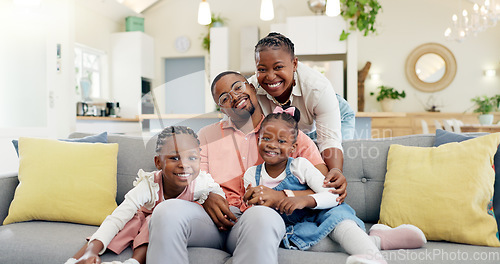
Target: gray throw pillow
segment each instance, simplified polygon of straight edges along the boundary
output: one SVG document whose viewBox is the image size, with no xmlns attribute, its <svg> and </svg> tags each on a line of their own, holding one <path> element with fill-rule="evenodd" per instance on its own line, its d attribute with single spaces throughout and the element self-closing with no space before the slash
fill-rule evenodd
<svg viewBox="0 0 500 264">
<path fill-rule="evenodd" d="M 108 143 L 108 141 L 107 132 L 102 133 L 81 138 L 69 139 L 59 139 L 60 141 L 73 142 L 93 143 Z M 12 140 L 12 143 L 15 149 L 18 156 L 19 158 L 18 141 L 19 140 Z"/>
</svg>

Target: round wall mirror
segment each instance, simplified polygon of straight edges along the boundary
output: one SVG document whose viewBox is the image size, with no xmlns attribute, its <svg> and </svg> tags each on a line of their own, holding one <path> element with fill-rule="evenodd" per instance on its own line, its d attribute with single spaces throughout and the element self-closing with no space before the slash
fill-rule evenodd
<svg viewBox="0 0 500 264">
<path fill-rule="evenodd" d="M 453 80 L 456 74 L 457 67 L 455 58 L 449 49 L 437 43 L 427 43 L 419 46 L 411 52 L 406 61 L 406 68 L 405 70 L 408 81 L 417 89 L 424 92 L 432 92 L 439 91 L 447 87 Z"/>
</svg>

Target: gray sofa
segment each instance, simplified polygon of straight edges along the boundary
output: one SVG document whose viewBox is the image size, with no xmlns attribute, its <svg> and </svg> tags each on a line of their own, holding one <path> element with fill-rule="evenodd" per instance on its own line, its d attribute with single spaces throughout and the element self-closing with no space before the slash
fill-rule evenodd
<svg viewBox="0 0 500 264">
<path fill-rule="evenodd" d="M 376 140 L 352 140 L 343 143 L 345 160 L 344 165 L 345 175 L 348 181 L 348 194 L 346 202 L 354 208 L 361 219 L 367 223 L 367 229 L 378 220 L 386 167 L 387 150 L 391 144 L 397 144 L 428 147 L 434 144 L 434 135 L 413 135 L 408 136 Z M 0 226 L 0 264 L 31 263 L 63 263 L 77 251 L 85 242 L 85 237 L 90 236 L 98 227 L 58 222 L 32 221 Z M 423 248 L 415 250 L 382 251 L 389 263 L 500 263 L 500 248 L 486 247 L 433 241 L 427 243 Z M 119 143 L 117 179 L 118 183 L 117 202 L 122 202 L 125 193 L 131 188 L 137 171 L 141 168 L 147 171 L 155 170 L 153 162 L 155 139 L 145 141 L 139 138 L 116 135 L 109 135 L 109 143 Z M 330 240 L 326 239 L 309 251 L 304 252 L 279 248 L 279 263 L 345 263 L 347 256 L 338 246 Z M 230 255 L 224 251 L 205 248 L 189 248 L 190 263 L 232 263 Z M 17 176 L 0 178 L 0 223 L 6 216 L 18 182 Z M 118 260 L 126 260 L 132 255 L 130 247 L 118 256 L 111 252 L 105 253 L 102 257 L 103 261 Z M 70 137 L 83 137 L 87 134 L 74 133 Z"/>
</svg>

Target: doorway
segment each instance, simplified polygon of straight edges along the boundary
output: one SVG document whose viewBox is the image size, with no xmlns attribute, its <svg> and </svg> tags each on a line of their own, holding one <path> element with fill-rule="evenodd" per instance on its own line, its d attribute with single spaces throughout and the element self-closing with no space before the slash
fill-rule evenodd
<svg viewBox="0 0 500 264">
<path fill-rule="evenodd" d="M 201 114 L 205 113 L 205 61 L 204 57 L 190 57 L 188 58 L 169 58 L 165 59 L 165 114 Z"/>
</svg>

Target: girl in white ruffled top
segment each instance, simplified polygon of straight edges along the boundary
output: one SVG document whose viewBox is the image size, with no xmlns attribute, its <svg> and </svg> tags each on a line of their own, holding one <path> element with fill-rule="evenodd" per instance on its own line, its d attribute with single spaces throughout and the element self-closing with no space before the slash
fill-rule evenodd
<svg viewBox="0 0 500 264">
<path fill-rule="evenodd" d="M 152 172 L 146 172 L 139 170 L 137 179 L 133 183 L 135 187 L 125 195 L 125 200 L 103 222 L 99 228 L 91 237 L 88 243 L 81 248 L 66 264 L 101 263 L 100 256 L 107 248 L 119 255 L 127 247 L 132 244 L 133 250 L 133 257 L 122 263 L 131 264 L 146 263 L 146 255 L 149 239 L 148 225 L 151 214 L 157 204 L 165 200 L 174 198 L 196 202 L 202 204 L 211 192 L 218 194 L 225 198 L 223 190 L 212 178 L 208 173 L 200 170 L 200 144 L 196 134 L 192 129 L 181 126 L 172 126 L 164 129 L 158 136 L 156 147 L 157 154 L 154 158 L 155 166 L 160 171 Z M 112 261 L 113 264 L 122 262 Z"/>
</svg>

